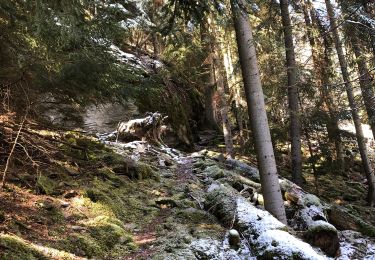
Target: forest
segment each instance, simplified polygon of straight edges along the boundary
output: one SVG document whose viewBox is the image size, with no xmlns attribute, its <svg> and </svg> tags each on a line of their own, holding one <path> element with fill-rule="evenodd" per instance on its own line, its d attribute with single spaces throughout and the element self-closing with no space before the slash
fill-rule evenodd
<svg viewBox="0 0 375 260">
<path fill-rule="evenodd" d="M 36 0 L 0 0 L 0 260 L 57 259 L 310 259 L 375 259 L 375 2 L 370 0 Z"/>
</svg>

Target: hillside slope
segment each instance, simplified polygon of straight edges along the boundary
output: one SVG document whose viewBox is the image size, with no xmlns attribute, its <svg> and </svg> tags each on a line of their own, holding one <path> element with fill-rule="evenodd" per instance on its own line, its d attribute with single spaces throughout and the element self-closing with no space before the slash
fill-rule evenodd
<svg viewBox="0 0 375 260">
<path fill-rule="evenodd" d="M 371 258 L 375 256 L 375 245 L 372 239 L 356 231 L 338 231 L 327 222 L 327 213 L 331 206 L 320 201 L 314 196 L 304 192 L 286 180 L 281 180 L 285 200 L 289 213 L 289 228 L 285 226 L 263 210 L 257 169 L 235 160 L 226 160 L 221 154 L 205 150 L 191 154 L 186 154 L 167 147 L 156 147 L 146 142 L 116 143 L 73 132 L 62 133 L 44 131 L 43 138 L 54 139 L 57 144 L 49 143 L 56 148 L 53 158 L 54 163 L 40 170 L 37 176 L 31 176 L 22 169 L 12 171 L 5 189 L 1 191 L 0 259 L 82 259 L 86 258 L 109 259 L 236 259 L 268 258 L 273 255 L 278 258 L 321 259 L 328 258 L 319 247 L 332 256 L 337 255 L 338 259 Z M 306 234 L 315 234 L 311 224 L 307 223 L 302 212 L 317 214 L 319 218 L 310 215 L 312 221 L 326 228 L 339 238 L 340 250 L 331 250 L 315 240 L 311 240 Z M 373 237 L 375 228 L 361 221 L 364 228 L 360 230 Z M 237 236 L 236 231 L 240 233 L 239 241 L 232 243 Z M 326 241 L 324 236 L 318 235 L 318 239 Z M 306 241 L 316 246 L 311 247 Z"/>
</svg>

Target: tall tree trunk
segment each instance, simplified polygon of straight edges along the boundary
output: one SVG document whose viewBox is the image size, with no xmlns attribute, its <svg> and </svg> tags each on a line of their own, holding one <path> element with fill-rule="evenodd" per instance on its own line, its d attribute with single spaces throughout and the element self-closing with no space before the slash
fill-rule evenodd
<svg viewBox="0 0 375 260">
<path fill-rule="evenodd" d="M 151 39 L 153 47 L 154 54 L 155 58 L 158 58 L 159 54 L 159 45 L 157 32 L 156 28 L 152 28 L 151 35 Z M 150 8 L 149 17 L 151 22 L 156 25 L 158 17 L 157 16 L 157 9 L 158 7 L 154 1 L 153 1 Z"/>
<path fill-rule="evenodd" d="M 202 61 L 204 73 L 202 80 L 205 84 L 204 89 L 205 121 L 205 126 L 212 129 L 219 129 L 215 114 L 214 102 L 215 86 L 215 82 L 214 69 L 212 55 L 213 51 L 212 42 L 211 36 L 209 30 L 209 26 L 207 18 L 202 21 L 200 29 L 201 39 L 202 44 L 205 50 L 204 53 L 210 55 Z"/>
<path fill-rule="evenodd" d="M 217 89 L 220 100 L 220 109 L 224 139 L 226 148 L 226 150 L 228 157 L 232 158 L 234 157 L 233 142 L 231 127 L 228 115 L 228 100 L 226 97 L 224 82 L 223 73 L 224 72 L 220 70 L 221 65 L 219 63 L 223 61 L 219 59 L 219 55 L 217 54 L 218 50 L 215 48 L 214 60 L 214 64 L 216 69 Z M 216 44 L 214 46 L 216 47 Z"/>
<path fill-rule="evenodd" d="M 251 122 L 257 156 L 264 199 L 266 209 L 283 223 L 286 223 L 286 215 L 278 178 L 277 170 L 268 122 L 264 98 L 257 61 L 255 46 L 251 28 L 248 19 L 247 13 L 244 9 L 242 0 L 231 0 L 231 5 L 238 48 L 239 56 L 242 72 L 249 116 Z"/>
<path fill-rule="evenodd" d="M 335 146 L 336 156 L 336 160 L 339 166 L 340 172 L 343 173 L 345 168 L 344 161 L 343 148 L 340 131 L 339 129 L 338 118 L 331 92 L 328 87 L 330 84 L 330 78 L 329 71 L 331 67 L 330 55 L 329 54 L 330 48 L 327 36 L 324 31 L 320 33 L 323 39 L 323 43 L 319 40 L 318 35 L 314 33 L 316 28 L 320 28 L 318 18 L 310 0 L 306 0 L 302 5 L 303 9 L 305 23 L 307 27 L 307 33 L 309 41 L 311 47 L 314 70 L 317 75 L 317 79 L 320 91 L 321 99 L 324 103 L 329 116 L 329 122 L 326 124 L 329 140 L 333 142 Z M 323 51 L 323 44 L 325 49 Z"/>
<path fill-rule="evenodd" d="M 375 138 L 375 98 L 372 79 L 370 74 L 365 60 L 364 59 L 361 48 L 357 39 L 357 35 L 353 35 L 355 36 L 350 37 L 352 47 L 356 57 L 356 61 L 360 77 L 359 81 L 366 111 L 368 116 L 368 120 L 372 130 L 373 135 Z"/>
<path fill-rule="evenodd" d="M 288 6 L 288 0 L 280 0 L 281 13 L 284 35 L 286 54 L 286 61 L 288 81 L 288 100 L 289 104 L 290 124 L 290 129 L 292 169 L 292 181 L 301 186 L 303 181 L 302 172 L 302 165 L 301 142 L 301 125 L 299 115 L 298 89 L 297 74 L 298 73 L 296 65 L 294 44 L 293 41 L 293 35 L 292 28 Z"/>
<path fill-rule="evenodd" d="M 330 0 L 325 0 L 326 5 L 328 14 L 330 20 L 331 28 L 339 61 L 344 82 L 353 119 L 355 127 L 356 132 L 356 136 L 361 157 L 363 166 L 365 172 L 369 187 L 368 193 L 367 200 L 370 206 L 373 206 L 375 202 L 375 178 L 374 174 L 368 155 L 360 118 L 358 112 L 358 107 L 356 103 L 352 86 L 350 79 L 345 56 L 341 40 L 338 32 L 337 25 L 335 17 L 335 13 L 331 4 Z"/>
<path fill-rule="evenodd" d="M 226 152 L 229 158 L 234 158 L 233 141 L 231 127 L 228 114 L 229 114 L 228 103 L 229 102 L 226 94 L 229 93 L 228 82 L 225 69 L 224 63 L 223 56 L 220 49 L 218 48 L 218 44 L 214 36 L 220 33 L 216 31 L 215 24 L 212 24 L 211 30 L 212 38 L 211 36 L 212 41 L 212 45 L 213 51 L 212 55 L 214 68 L 216 73 L 215 74 L 216 83 L 217 91 L 220 101 L 219 108 L 220 106 L 220 112 L 222 124 L 222 128 L 225 142 Z"/>
</svg>

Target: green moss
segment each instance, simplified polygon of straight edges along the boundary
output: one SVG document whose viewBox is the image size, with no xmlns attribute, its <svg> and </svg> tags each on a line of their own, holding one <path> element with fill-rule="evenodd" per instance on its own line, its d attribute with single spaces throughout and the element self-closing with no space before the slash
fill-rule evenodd
<svg viewBox="0 0 375 260">
<path fill-rule="evenodd" d="M 0 212 L 0 223 L 4 222 L 6 219 L 6 215 L 5 214 L 1 209 Z"/>
<path fill-rule="evenodd" d="M 139 180 L 148 179 L 152 178 L 158 181 L 160 180 L 160 177 L 158 173 L 149 165 L 145 163 L 141 162 L 137 162 L 136 167 L 136 178 Z"/>
<path fill-rule="evenodd" d="M 105 148 L 105 145 L 98 140 L 97 138 L 83 135 L 75 132 L 67 132 L 64 137 L 67 143 L 71 144 L 69 145 L 65 144 L 61 146 L 62 151 L 67 155 L 80 160 L 99 161 L 102 157 L 102 152 L 109 152 L 110 150 Z M 78 146 L 78 148 L 72 146 Z"/>
<path fill-rule="evenodd" d="M 110 152 L 106 152 L 108 153 L 103 154 L 102 159 L 102 161 L 106 163 L 108 165 L 112 165 L 123 164 L 124 162 L 124 157 L 122 155 L 115 153 L 112 151 Z"/>
<path fill-rule="evenodd" d="M 367 223 L 359 219 L 358 218 L 357 225 L 359 226 L 359 230 L 361 233 L 370 237 L 375 237 L 375 228 L 374 226 Z"/>
<path fill-rule="evenodd" d="M 201 210 L 194 208 L 188 208 L 186 209 L 182 209 L 177 211 L 177 216 L 181 218 L 186 222 L 192 224 L 201 224 L 205 223 L 210 224 L 215 223 L 217 222 L 215 217 L 209 213 L 203 210 Z"/>
<path fill-rule="evenodd" d="M 309 206 L 314 205 L 318 207 L 322 207 L 322 205 L 320 199 L 316 196 L 312 194 L 307 194 L 301 198 L 301 201 L 299 201 L 301 204 L 307 207 L 311 207 Z"/>
<path fill-rule="evenodd" d="M 0 234 L 0 258 L 5 260 L 9 259 L 16 260 L 25 260 L 23 259 L 32 260 L 36 259 L 40 260 L 45 259 L 49 259 L 44 255 L 31 244 L 28 243 L 24 240 L 14 235 Z"/>
<path fill-rule="evenodd" d="M 112 169 L 108 167 L 104 167 L 97 170 L 97 176 L 103 178 L 104 180 L 108 180 L 112 182 L 111 184 L 115 186 L 120 186 L 125 184 L 125 182 L 124 178 L 122 178 L 114 173 Z"/>
<path fill-rule="evenodd" d="M 62 241 L 64 249 L 76 254 L 88 257 L 97 257 L 106 258 L 111 255 L 116 255 L 119 251 L 124 252 L 124 250 L 132 250 L 136 248 L 136 246 L 133 242 L 132 236 L 124 230 L 122 222 L 118 219 L 110 216 L 103 215 L 88 220 L 82 223 L 88 230 L 79 234 L 75 233 L 71 235 L 66 239 Z"/>
<path fill-rule="evenodd" d="M 86 190 L 86 196 L 93 202 L 103 201 L 107 201 L 111 199 L 103 192 L 98 189 L 94 188 L 90 188 Z"/>
<path fill-rule="evenodd" d="M 36 186 L 37 188 L 37 192 L 41 194 L 52 195 L 54 194 L 56 187 L 56 183 L 51 179 L 46 176 L 42 175 L 40 175 L 37 180 Z"/>
<path fill-rule="evenodd" d="M 103 250 L 102 250 L 95 239 L 88 235 L 78 234 L 71 234 L 63 243 L 63 245 L 64 249 L 68 251 L 78 255 L 82 255 L 86 256 L 90 258 L 96 256 L 103 256 L 104 254 Z"/>
<path fill-rule="evenodd" d="M 94 239 L 100 243 L 100 247 L 105 250 L 112 249 L 115 245 L 119 243 L 124 244 L 132 242 L 132 237 L 128 234 L 125 231 L 122 227 L 122 222 L 117 219 L 112 218 L 105 216 L 100 216 L 91 220 L 86 223 L 90 234 Z"/>
<path fill-rule="evenodd" d="M 225 174 L 224 170 L 220 168 L 220 167 L 216 165 L 211 165 L 213 166 L 209 166 L 204 170 L 204 174 L 205 173 L 209 176 L 217 179 L 221 176 L 225 176 Z"/>
<path fill-rule="evenodd" d="M 105 148 L 105 145 L 102 143 L 97 139 L 92 137 L 93 138 L 85 137 L 81 137 L 77 139 L 76 140 L 76 144 L 81 147 L 90 150 L 101 150 Z"/>
</svg>

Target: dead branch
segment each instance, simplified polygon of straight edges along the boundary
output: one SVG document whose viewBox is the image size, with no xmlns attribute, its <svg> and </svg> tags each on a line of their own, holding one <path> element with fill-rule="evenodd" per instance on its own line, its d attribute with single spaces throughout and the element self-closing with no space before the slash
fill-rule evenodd
<svg viewBox="0 0 375 260">
<path fill-rule="evenodd" d="M 4 171 L 3 172 L 2 180 L 1 184 L 1 188 L 4 188 L 5 184 L 5 181 L 6 175 L 12 155 L 17 144 L 17 142 L 24 124 L 26 120 L 28 113 L 28 108 L 24 117 L 18 130 L 17 134 L 10 152 L 7 159 Z"/>
</svg>

